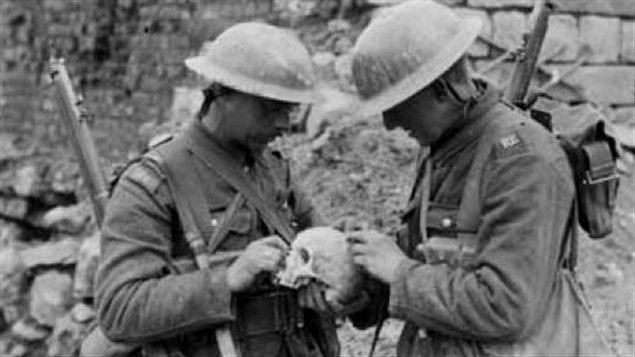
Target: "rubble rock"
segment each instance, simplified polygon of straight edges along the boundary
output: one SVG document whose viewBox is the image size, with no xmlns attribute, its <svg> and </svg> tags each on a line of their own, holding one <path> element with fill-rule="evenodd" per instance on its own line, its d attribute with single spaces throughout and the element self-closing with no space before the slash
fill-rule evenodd
<svg viewBox="0 0 635 357">
<path fill-rule="evenodd" d="M 0 163 L 12 161 L 22 156 L 22 152 L 16 147 L 15 143 L 17 139 L 16 135 L 8 132 L 2 131 L 0 134 Z"/>
<path fill-rule="evenodd" d="M 77 164 L 70 162 L 62 162 L 57 164 L 53 171 L 51 179 L 51 187 L 54 191 L 59 192 L 73 192 L 80 186 L 81 174 L 79 170 L 79 166 Z"/>
<path fill-rule="evenodd" d="M 323 132 L 323 131 L 329 123 L 345 115 L 348 115 L 354 107 L 356 98 L 349 94 L 330 88 L 323 88 L 322 93 L 327 99 L 319 105 L 314 105 L 309 114 L 306 124 L 307 135 L 312 138 L 316 137 Z"/>
<path fill-rule="evenodd" d="M 26 346 L 22 343 L 13 339 L 7 338 L 0 338 L 0 356 L 5 357 L 21 357 L 28 356 L 28 350 Z"/>
<path fill-rule="evenodd" d="M 491 8 L 514 7 L 518 7 L 531 8 L 535 2 L 532 0 L 507 0 L 503 1 L 497 0 L 468 0 L 468 5 L 471 7 L 482 7 Z"/>
<path fill-rule="evenodd" d="M 85 323 L 89 322 L 94 319 L 96 315 L 94 310 L 89 305 L 82 303 L 78 303 L 73 307 L 71 311 L 71 315 L 74 321 L 81 323 Z"/>
<path fill-rule="evenodd" d="M 493 37 L 495 42 L 509 49 L 515 49 L 522 45 L 522 37 L 527 21 L 527 16 L 525 13 L 518 11 L 500 11 L 502 12 L 497 12 L 492 15 Z"/>
<path fill-rule="evenodd" d="M 43 341 L 49 334 L 51 332 L 45 327 L 37 324 L 37 322 L 30 318 L 26 318 L 19 321 L 13 325 L 11 330 L 12 334 L 15 338 L 29 342 Z"/>
<path fill-rule="evenodd" d="M 37 167 L 32 165 L 26 165 L 17 170 L 15 179 L 12 185 L 14 190 L 17 195 L 26 197 L 35 195 L 37 190 L 39 187 L 40 176 Z"/>
<path fill-rule="evenodd" d="M 599 265 L 595 275 L 594 285 L 599 287 L 600 286 L 613 285 L 618 284 L 622 282 L 624 278 L 624 273 L 616 264 L 612 262 L 604 263 Z"/>
<path fill-rule="evenodd" d="M 577 24 L 577 20 L 573 15 L 552 15 L 549 17 L 548 32 L 541 50 L 541 57 L 546 57 L 556 61 L 573 61 L 577 59 L 578 53 L 580 46 L 580 37 Z"/>
<path fill-rule="evenodd" d="M 11 245 L 0 250 L 0 305 L 2 308 L 5 321 L 10 324 L 18 320 L 22 312 L 23 308 L 24 292 L 25 274 L 26 270 L 16 249 Z"/>
<path fill-rule="evenodd" d="M 635 98 L 633 94 L 635 91 L 635 66 L 605 66 L 596 65 L 592 66 L 583 66 L 579 68 L 567 78 L 567 82 L 582 89 L 594 102 L 606 105 L 614 105 L 631 106 L 635 104 Z M 549 65 L 548 68 L 555 70 L 561 73 L 569 69 L 570 65 Z M 549 91 L 555 98 L 560 99 L 558 93 Z"/>
<path fill-rule="evenodd" d="M 22 231 L 18 225 L 14 223 L 10 223 L 4 222 L 0 227 L 0 250 L 5 248 L 10 245 L 14 244 L 21 237 Z"/>
<path fill-rule="evenodd" d="M 59 206 L 52 209 L 45 213 L 41 218 L 40 225 L 47 228 L 54 228 L 59 231 L 71 234 L 76 234 L 81 232 L 85 229 L 86 225 L 90 220 L 91 214 L 88 206 L 85 201 L 75 205 L 69 206 Z"/>
<path fill-rule="evenodd" d="M 617 134 L 621 144 L 631 149 L 635 149 L 635 107 L 626 107 L 622 108 L 619 108 L 614 111 L 613 119 L 612 123 L 613 123 L 616 129 Z"/>
<path fill-rule="evenodd" d="M 622 32 L 621 59 L 622 61 L 631 62 L 635 62 L 635 21 L 629 21 L 623 20 L 621 27 Z"/>
<path fill-rule="evenodd" d="M 183 121 L 190 118 L 194 118 L 199 109 L 204 98 L 202 92 L 199 88 L 194 88 L 182 86 L 174 88 L 172 105 L 171 109 L 170 122 L 176 127 L 183 126 Z M 156 135 L 155 132 L 152 136 Z"/>
<path fill-rule="evenodd" d="M 592 51 L 589 62 L 597 63 L 616 62 L 619 58 L 621 42 L 620 41 L 621 26 L 619 18 L 611 18 L 596 16 L 582 16 L 579 23 L 581 38 L 589 45 Z"/>
<path fill-rule="evenodd" d="M 324 51 L 322 52 L 317 52 L 312 58 L 318 72 L 320 78 L 327 79 L 325 80 L 332 79 L 336 78 L 334 65 L 335 64 L 336 56 L 332 52 Z"/>
<path fill-rule="evenodd" d="M 99 261 L 100 251 L 100 232 L 96 231 L 94 234 L 86 238 L 80 247 L 77 265 L 75 272 L 75 277 L 73 289 L 73 296 L 78 299 L 89 298 L 93 296 L 94 285 L 94 281 Z"/>
<path fill-rule="evenodd" d="M 5 318 L 5 314 L 3 308 L 0 307 L 0 333 L 4 332 L 9 326 L 9 325 Z"/>
<path fill-rule="evenodd" d="M 492 38 L 492 24 L 491 20 L 486 11 L 482 10 L 473 9 L 465 8 L 457 8 L 456 10 L 459 15 L 463 17 L 477 17 L 481 19 L 483 25 L 481 31 L 479 35 L 485 38 Z M 468 52 L 470 56 L 482 58 L 489 56 L 489 46 L 477 40 L 470 48 Z"/>
<path fill-rule="evenodd" d="M 59 319 L 58 319 L 52 332 L 48 340 L 48 347 L 47 356 L 56 357 L 74 356 L 78 355 L 81 343 L 87 333 L 87 326 L 84 324 L 76 322 L 69 314 Z"/>
<path fill-rule="evenodd" d="M 368 4 L 376 6 L 390 6 L 399 4 L 408 0 L 367 0 Z M 443 3 L 449 6 L 457 5 L 462 3 L 465 1 L 463 0 L 440 0 L 439 2 Z"/>
<path fill-rule="evenodd" d="M 8 355 L 10 357 L 20 357 L 27 356 L 28 349 L 22 344 L 18 343 L 13 345 Z"/>
<path fill-rule="evenodd" d="M 8 338 L 0 338 L 0 356 L 3 356 L 8 355 L 11 348 L 11 340 Z"/>
<path fill-rule="evenodd" d="M 613 16 L 623 16 L 632 17 L 635 12 L 635 2 L 630 0 L 601 1 L 593 0 L 577 0 L 573 1 L 569 0 L 555 0 L 554 3 L 560 12 L 564 12 L 601 14 Z"/>
<path fill-rule="evenodd" d="M 336 20 L 332 20 L 327 23 L 327 30 L 330 32 L 345 32 L 350 30 L 351 29 L 351 25 L 349 21 L 342 19 L 334 19 Z"/>
<path fill-rule="evenodd" d="M 0 196 L 0 212 L 5 215 L 17 219 L 24 219 L 28 212 L 28 202 L 25 198 L 18 196 L 12 197 Z"/>
<path fill-rule="evenodd" d="M 38 245 L 19 252 L 24 265 L 27 269 L 31 269 L 42 266 L 72 265 L 76 263 L 79 250 L 79 243 L 73 238 L 67 238 L 62 240 Z"/>
<path fill-rule="evenodd" d="M 352 54 L 348 53 L 338 56 L 335 61 L 334 66 L 335 73 L 338 79 L 338 81 L 341 87 L 346 90 L 354 91 L 355 89 L 353 82 L 352 69 Z"/>
<path fill-rule="evenodd" d="M 40 324 L 48 326 L 54 326 L 56 320 L 65 314 L 70 308 L 72 301 L 72 280 L 70 276 L 56 271 L 49 271 L 37 276 L 34 280 L 31 290 L 30 313 Z"/>
</svg>

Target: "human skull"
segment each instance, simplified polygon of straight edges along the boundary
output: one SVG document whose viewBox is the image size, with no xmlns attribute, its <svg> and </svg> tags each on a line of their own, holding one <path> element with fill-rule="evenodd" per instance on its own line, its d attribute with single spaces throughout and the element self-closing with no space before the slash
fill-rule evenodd
<svg viewBox="0 0 635 357">
<path fill-rule="evenodd" d="M 361 289 L 362 277 L 361 273 L 354 263 L 344 233 L 329 227 L 315 227 L 299 232 L 292 244 L 290 252 L 286 259 L 285 269 L 279 272 L 277 276 L 279 284 L 292 288 L 298 288 L 305 285 L 314 280 L 326 286 L 325 296 L 328 301 L 334 301 L 345 303 L 355 298 Z"/>
</svg>

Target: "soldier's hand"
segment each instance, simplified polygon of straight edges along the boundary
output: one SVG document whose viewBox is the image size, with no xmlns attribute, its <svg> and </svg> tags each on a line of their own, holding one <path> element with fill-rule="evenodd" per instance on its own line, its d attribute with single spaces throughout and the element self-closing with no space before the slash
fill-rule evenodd
<svg viewBox="0 0 635 357">
<path fill-rule="evenodd" d="M 393 238 L 379 232 L 369 230 L 349 233 L 347 238 L 351 246 L 354 262 L 372 276 L 389 285 L 399 265 L 407 257 L 399 247 Z"/>
<path fill-rule="evenodd" d="M 269 236 L 255 241 L 249 244 L 246 249 L 227 270 L 227 281 L 230 291 L 235 292 L 240 292 L 250 287 L 259 273 L 264 272 L 274 272 L 283 267 L 284 261 L 288 247 L 284 240 L 277 236 Z"/>
</svg>

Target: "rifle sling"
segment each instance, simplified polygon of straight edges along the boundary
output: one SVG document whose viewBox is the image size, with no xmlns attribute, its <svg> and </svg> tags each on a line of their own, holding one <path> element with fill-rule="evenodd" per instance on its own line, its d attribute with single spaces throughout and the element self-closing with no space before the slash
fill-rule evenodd
<svg viewBox="0 0 635 357">
<path fill-rule="evenodd" d="M 270 225 L 289 245 L 294 237 L 294 232 L 287 220 L 280 216 L 279 212 L 275 211 L 262 197 L 251 181 L 245 174 L 243 170 L 236 165 L 236 163 L 223 156 L 210 151 L 203 153 L 194 144 L 188 143 L 187 147 L 190 152 L 202 161 L 205 165 L 216 173 L 240 193 L 258 210 L 266 224 Z"/>
</svg>

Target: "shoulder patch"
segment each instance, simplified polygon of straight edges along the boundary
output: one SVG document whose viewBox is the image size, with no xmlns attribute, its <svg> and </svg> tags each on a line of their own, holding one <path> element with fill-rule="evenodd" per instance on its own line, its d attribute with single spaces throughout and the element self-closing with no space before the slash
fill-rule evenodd
<svg viewBox="0 0 635 357">
<path fill-rule="evenodd" d="M 520 143 L 520 140 L 517 134 L 512 134 L 503 138 L 499 141 L 501 145 L 502 145 L 504 149 L 508 149 Z"/>
<path fill-rule="evenodd" d="M 129 169 L 129 170 L 124 176 L 131 181 L 147 190 L 148 192 L 155 193 L 158 188 L 162 182 L 162 178 L 155 172 L 151 169 L 141 164 L 137 164 Z"/>
<path fill-rule="evenodd" d="M 525 143 L 521 137 L 516 133 L 512 133 L 506 135 L 498 140 L 496 144 L 495 152 L 497 158 L 509 156 L 526 152 L 527 148 Z"/>
</svg>

